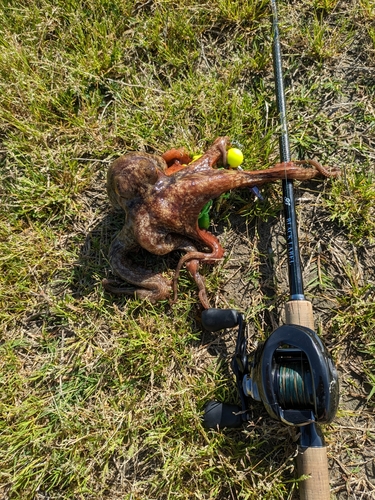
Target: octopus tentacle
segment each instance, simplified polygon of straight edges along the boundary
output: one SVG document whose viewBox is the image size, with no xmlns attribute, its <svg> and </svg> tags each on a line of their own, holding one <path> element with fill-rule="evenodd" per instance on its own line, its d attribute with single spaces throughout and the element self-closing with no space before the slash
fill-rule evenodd
<svg viewBox="0 0 375 500">
<path fill-rule="evenodd" d="M 197 286 L 199 291 L 198 295 L 202 305 L 206 309 L 211 308 L 207 297 L 205 284 L 204 279 L 199 272 L 199 260 L 194 259 L 186 262 L 186 267 L 189 272 L 193 278 Z M 175 291 L 175 301 L 177 296 L 177 288 Z"/>
<path fill-rule="evenodd" d="M 214 261 L 221 260 L 221 258 L 216 258 L 214 253 L 206 253 L 197 251 L 195 252 L 190 252 L 181 257 L 177 266 L 173 280 L 172 289 L 173 289 L 174 299 L 172 300 L 177 301 L 177 283 L 180 272 L 182 267 L 186 262 L 194 260 L 203 261 L 208 261 L 212 262 Z"/>
<path fill-rule="evenodd" d="M 115 294 L 132 295 L 141 298 L 147 298 L 152 302 L 163 300 L 169 297 L 171 289 L 171 284 L 159 273 L 147 270 L 136 266 L 127 255 L 126 249 L 123 243 L 117 237 L 113 242 L 110 249 L 110 261 L 113 272 L 125 281 L 136 286 L 132 287 L 121 288 L 116 282 L 109 280 L 103 280 L 102 283 L 105 289 Z"/>
<path fill-rule="evenodd" d="M 314 166 L 319 173 L 326 177 L 330 178 L 334 178 L 338 176 L 339 176 L 340 172 L 338 169 L 332 169 L 330 170 L 325 167 L 318 162 L 319 161 L 313 160 L 308 159 L 306 160 L 296 160 L 292 163 L 299 165 L 306 165 L 306 164 Z"/>
<path fill-rule="evenodd" d="M 162 154 L 162 157 L 170 168 L 176 161 L 180 163 L 181 164 L 187 164 L 191 162 L 192 158 L 185 148 L 181 148 L 175 149 L 174 148 Z"/>
<path fill-rule="evenodd" d="M 172 289 L 173 287 L 174 301 L 178 300 L 177 299 L 177 281 L 182 267 L 185 263 L 189 263 L 191 261 L 201 261 L 209 263 L 213 263 L 217 261 L 221 260 L 224 254 L 224 250 L 217 238 L 209 232 L 204 230 L 197 227 L 197 232 L 201 240 L 211 248 L 211 253 L 195 251 L 197 250 L 190 251 L 180 258 L 179 262 L 176 268 L 175 275 L 174 274 Z M 201 286 L 196 280 L 198 287 Z M 204 299 L 206 303 L 208 303 L 207 299 Z M 199 288 L 201 292 L 203 288 Z M 202 305 L 206 306 L 202 302 Z M 201 298 L 202 292 L 200 296 Z"/>
</svg>

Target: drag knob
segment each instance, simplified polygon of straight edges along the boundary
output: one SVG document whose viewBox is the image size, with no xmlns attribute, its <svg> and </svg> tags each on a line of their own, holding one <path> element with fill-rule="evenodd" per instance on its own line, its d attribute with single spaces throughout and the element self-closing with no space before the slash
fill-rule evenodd
<svg viewBox="0 0 375 500">
<path fill-rule="evenodd" d="M 232 309 L 223 309 L 211 308 L 202 312 L 201 320 L 204 328 L 209 331 L 213 332 L 227 328 L 232 328 L 238 325 L 239 321 L 240 315 L 236 310 Z"/>
<path fill-rule="evenodd" d="M 242 423 L 242 419 L 240 414 L 241 410 L 237 405 L 233 405 L 221 403 L 216 401 L 210 401 L 205 405 L 204 412 L 204 416 L 203 421 L 204 427 L 211 429 L 232 428 L 240 427 Z"/>
</svg>

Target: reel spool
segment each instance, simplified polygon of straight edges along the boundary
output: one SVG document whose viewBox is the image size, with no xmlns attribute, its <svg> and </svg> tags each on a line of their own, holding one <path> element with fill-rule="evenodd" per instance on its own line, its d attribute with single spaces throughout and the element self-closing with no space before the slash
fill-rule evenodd
<svg viewBox="0 0 375 500">
<path fill-rule="evenodd" d="M 332 360 L 322 342 L 314 331 L 305 327 L 294 325 L 284 325 L 275 330 L 266 341 L 258 346 L 251 361 L 247 353 L 243 316 L 234 310 L 208 309 L 202 313 L 202 324 L 208 331 L 215 331 L 225 328 L 239 326 L 235 354 L 232 360 L 232 368 L 236 376 L 242 408 L 215 402 L 208 403 L 205 408 L 204 423 L 207 428 L 237 427 L 247 420 L 248 401 L 249 397 L 257 401 L 262 401 L 271 417 L 291 426 L 306 426 L 313 423 L 330 423 L 334 417 L 338 406 L 339 394 L 338 376 Z"/>
</svg>

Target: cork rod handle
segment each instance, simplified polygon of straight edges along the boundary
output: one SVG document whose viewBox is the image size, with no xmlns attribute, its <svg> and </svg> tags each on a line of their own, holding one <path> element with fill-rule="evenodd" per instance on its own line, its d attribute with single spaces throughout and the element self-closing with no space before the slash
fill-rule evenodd
<svg viewBox="0 0 375 500">
<path fill-rule="evenodd" d="M 329 472 L 328 468 L 327 451 L 325 446 L 321 447 L 298 448 L 297 461 L 297 469 L 299 477 L 304 476 L 309 477 L 299 483 L 300 500 L 330 500 Z M 312 306 L 311 302 L 304 300 L 293 300 L 286 303 L 285 307 L 286 323 L 304 326 L 314 330 L 314 322 Z"/>
<path fill-rule="evenodd" d="M 327 455 L 325 446 L 320 448 L 315 448 L 311 447 L 303 449 L 299 447 L 297 457 L 297 469 L 299 477 L 303 475 L 309 477 L 299 483 L 299 488 L 300 500 L 330 500 L 330 495 L 329 476 Z"/>
<path fill-rule="evenodd" d="M 312 306 L 311 302 L 304 300 L 292 300 L 285 303 L 285 308 L 286 324 L 291 324 L 303 326 L 314 330 L 314 322 Z"/>
</svg>

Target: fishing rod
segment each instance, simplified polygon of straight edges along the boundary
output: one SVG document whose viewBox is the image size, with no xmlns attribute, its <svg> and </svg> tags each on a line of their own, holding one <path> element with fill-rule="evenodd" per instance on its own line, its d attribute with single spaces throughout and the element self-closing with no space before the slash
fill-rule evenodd
<svg viewBox="0 0 375 500">
<path fill-rule="evenodd" d="M 285 306 L 286 323 L 302 326 L 314 330 L 314 322 L 312 304 L 305 299 L 299 250 L 293 185 L 293 181 L 285 178 L 282 182 L 285 225 L 288 252 L 288 260 L 290 299 Z M 300 483 L 300 498 L 310 500 L 314 499 L 329 500 L 330 496 L 328 463 L 326 449 L 323 438 L 316 432 L 315 421 L 301 427 L 301 435 L 297 457 L 297 467 L 299 476 L 306 475 L 310 478 Z M 279 140 L 280 162 L 287 162 L 291 160 L 290 151 L 285 96 L 282 61 L 278 23 L 277 0 L 271 0 L 272 16 L 273 48 L 274 73 L 275 79 L 276 101 L 281 130 Z M 316 434 L 314 441 L 309 437 Z M 338 386 L 336 373 L 334 380 Z M 335 407 L 333 416 L 337 412 Z M 338 404 L 338 391 L 336 405 Z"/>
<path fill-rule="evenodd" d="M 258 345 L 252 357 L 248 355 L 244 315 L 233 309 L 208 309 L 202 313 L 202 323 L 205 329 L 212 332 L 227 328 L 238 327 L 237 341 L 232 363 L 242 407 L 211 401 L 205 406 L 204 423 L 207 428 L 237 427 L 247 422 L 250 399 L 262 402 L 270 416 L 287 425 L 297 427 L 299 432 L 297 459 L 298 476 L 308 477 L 299 482 L 300 500 L 330 500 L 328 463 L 325 443 L 317 424 L 332 422 L 337 410 L 339 397 L 338 375 L 331 357 L 315 331 L 312 304 L 305 298 L 300 257 L 294 195 L 293 180 L 285 178 L 282 182 L 284 215 L 287 246 L 290 297 L 285 306 L 286 324 L 276 329 L 263 344 Z M 291 162 L 283 75 L 276 0 L 271 0 L 272 16 L 273 52 L 276 98 L 280 127 L 279 145 L 281 162 Z"/>
</svg>

